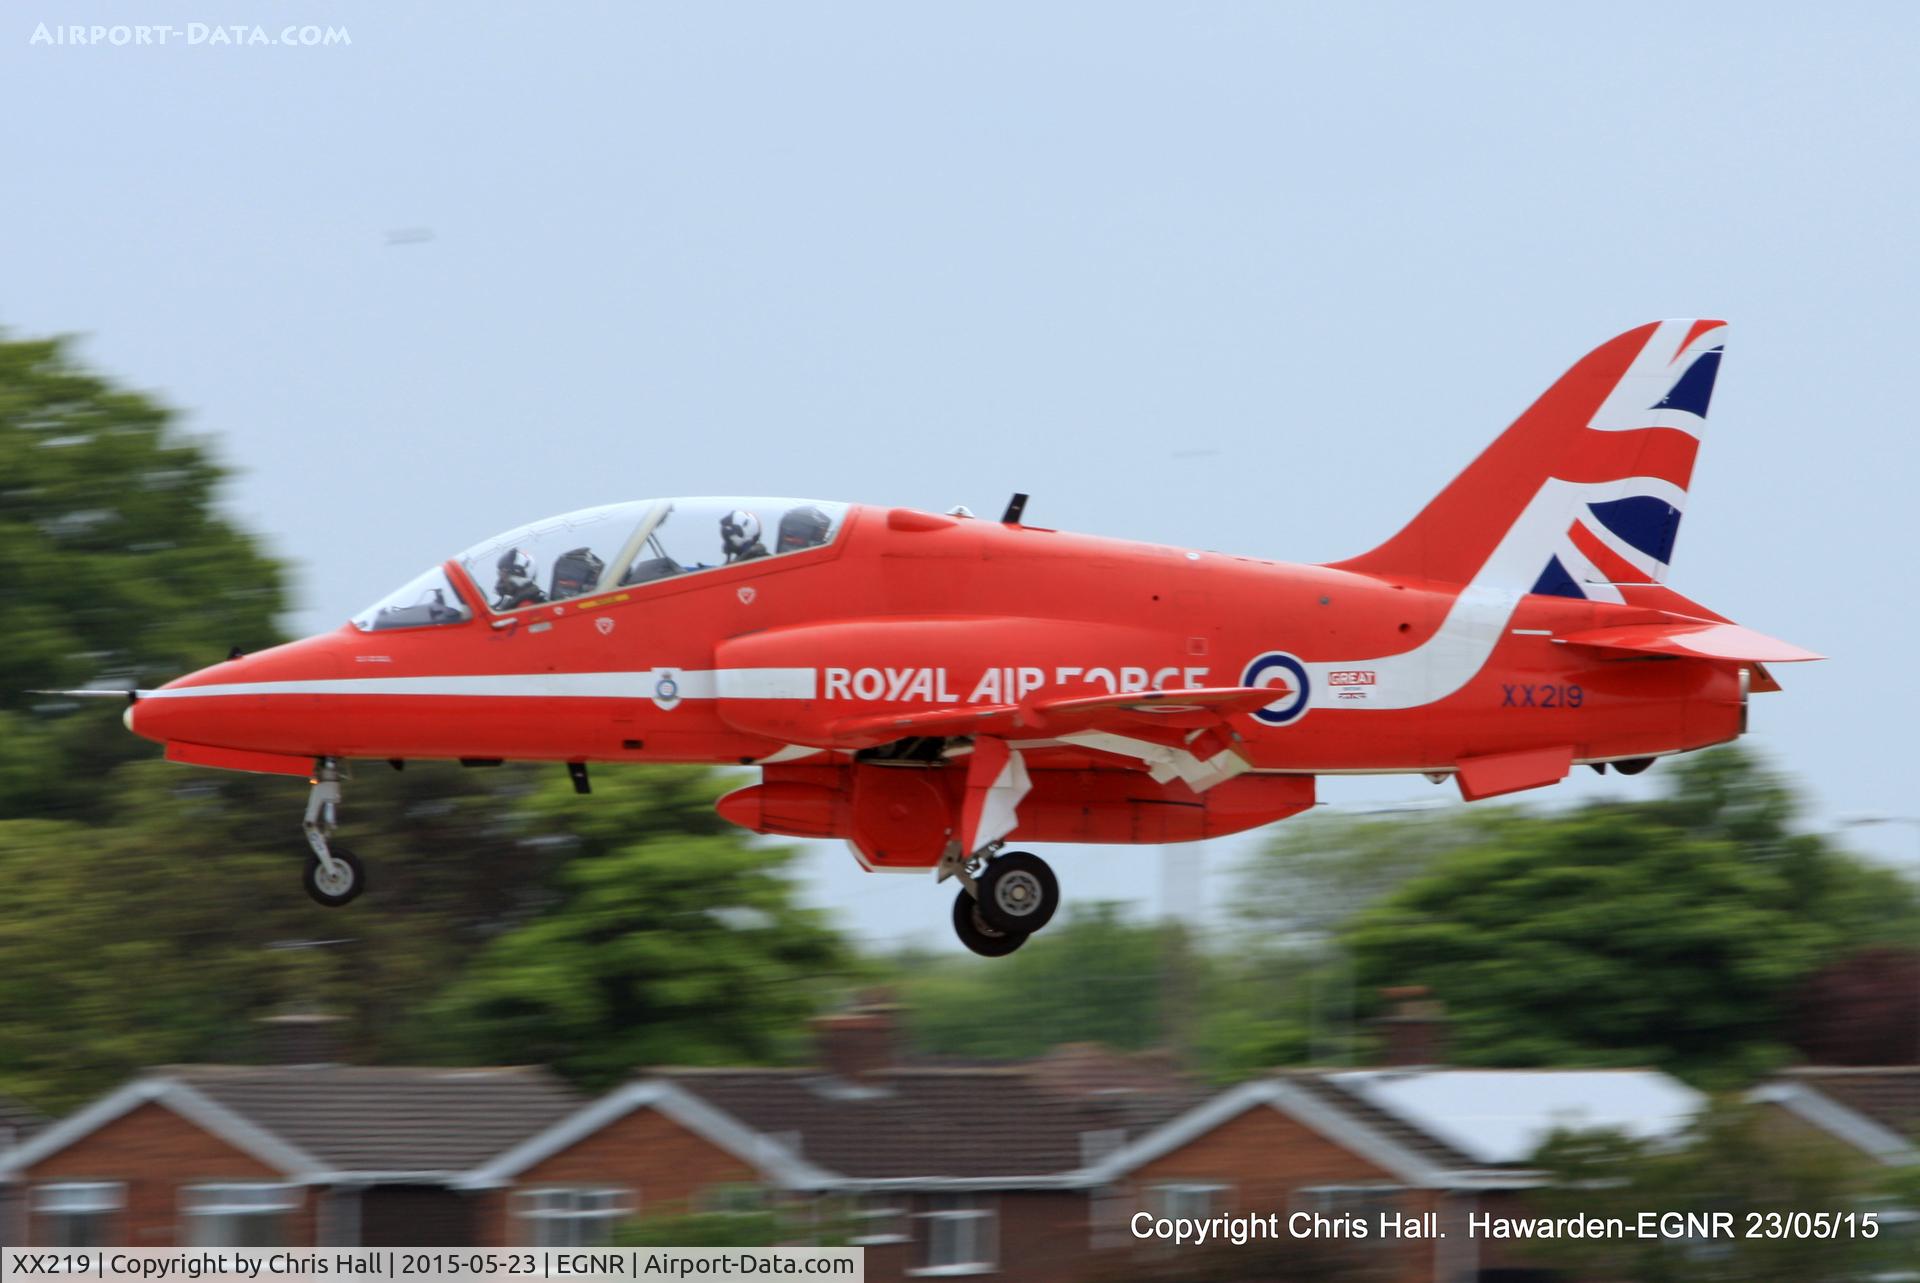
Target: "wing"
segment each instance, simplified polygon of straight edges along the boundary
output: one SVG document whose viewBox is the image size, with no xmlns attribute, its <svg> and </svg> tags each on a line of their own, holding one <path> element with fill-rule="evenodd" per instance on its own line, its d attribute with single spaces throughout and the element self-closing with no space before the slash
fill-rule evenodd
<svg viewBox="0 0 1920 1283">
<path fill-rule="evenodd" d="M 1268 705 L 1285 692 L 1264 686 L 1130 692 L 898 714 L 886 714 L 838 719 L 827 728 L 834 748 L 862 748 L 911 737 L 971 737 L 1014 741 L 1049 740 L 1139 761 L 1159 783 L 1177 777 L 1201 792 L 1248 769 L 1228 719 Z"/>
<path fill-rule="evenodd" d="M 1249 712 L 1273 702 L 1286 692 L 1270 688 L 1231 687 L 1135 692 L 940 709 L 908 714 L 883 714 L 837 719 L 828 727 L 835 747 L 867 747 L 903 738 L 1030 734 L 1058 737 L 1080 731 L 1142 732 L 1160 739 L 1175 731 L 1211 728 L 1233 714 Z"/>
</svg>

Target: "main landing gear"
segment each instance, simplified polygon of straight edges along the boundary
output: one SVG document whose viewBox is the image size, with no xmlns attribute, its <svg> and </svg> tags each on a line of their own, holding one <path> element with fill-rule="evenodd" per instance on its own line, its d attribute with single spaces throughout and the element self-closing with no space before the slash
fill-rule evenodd
<svg viewBox="0 0 1920 1283">
<path fill-rule="evenodd" d="M 329 838 L 336 828 L 338 803 L 341 796 L 341 772 L 339 759 L 329 757 L 318 759 L 302 826 L 312 855 L 303 874 L 307 894 L 318 903 L 328 907 L 341 907 L 355 899 L 365 890 L 366 876 L 361 860 L 344 847 L 330 845 Z"/>
<path fill-rule="evenodd" d="M 1047 862 L 1028 852 L 1014 851 L 985 858 L 984 865 L 973 872 L 956 859 L 947 871 L 963 883 L 953 906 L 954 929 L 962 943 L 971 951 L 986 957 L 1000 957 L 1014 952 L 1052 919 L 1061 899 L 1057 879 Z"/>
</svg>

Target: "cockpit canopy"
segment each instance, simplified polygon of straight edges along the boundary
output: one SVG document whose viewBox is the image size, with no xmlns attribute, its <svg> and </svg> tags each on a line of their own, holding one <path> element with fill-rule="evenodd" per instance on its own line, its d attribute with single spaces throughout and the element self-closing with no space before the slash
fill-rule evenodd
<svg viewBox="0 0 1920 1283">
<path fill-rule="evenodd" d="M 828 544 L 839 534 L 849 505 L 800 499 L 714 497 L 635 501 L 585 509 L 525 525 L 479 543 L 456 558 L 496 613 L 528 608 L 573 597 L 695 573 Z M 443 570 L 435 567 L 355 616 L 352 623 L 362 631 L 456 623 L 472 617 Z"/>
</svg>

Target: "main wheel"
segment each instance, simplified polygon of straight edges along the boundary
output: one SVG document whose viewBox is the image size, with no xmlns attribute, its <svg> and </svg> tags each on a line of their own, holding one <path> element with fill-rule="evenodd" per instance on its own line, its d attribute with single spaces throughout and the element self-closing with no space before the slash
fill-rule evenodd
<svg viewBox="0 0 1920 1283">
<path fill-rule="evenodd" d="M 1029 852 L 1006 852 L 991 860 L 978 878 L 979 912 L 987 924 L 1002 931 L 1032 934 L 1047 925 L 1058 907 L 1060 898 L 1057 879 L 1045 861 Z"/>
<path fill-rule="evenodd" d="M 308 895 L 319 904 L 332 908 L 341 907 L 354 900 L 365 890 L 366 878 L 364 867 L 358 857 L 344 847 L 335 845 L 329 848 L 337 869 L 330 875 L 321 865 L 317 857 L 310 858 L 305 870 L 304 883 Z"/>
<path fill-rule="evenodd" d="M 1611 764 L 1614 771 L 1619 774 L 1630 776 L 1638 775 L 1648 769 L 1655 760 L 1652 756 L 1621 761 L 1615 761 Z"/>
<path fill-rule="evenodd" d="M 1026 933 L 1000 931 L 985 921 L 972 894 L 962 888 L 958 894 L 954 903 L 953 920 L 955 931 L 961 941 L 969 950 L 986 957 L 1000 957 L 1012 953 L 1027 941 Z"/>
</svg>

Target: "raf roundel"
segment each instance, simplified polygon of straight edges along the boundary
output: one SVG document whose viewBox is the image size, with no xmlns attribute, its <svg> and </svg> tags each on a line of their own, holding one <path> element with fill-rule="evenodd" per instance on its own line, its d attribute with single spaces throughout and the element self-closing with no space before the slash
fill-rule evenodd
<svg viewBox="0 0 1920 1283">
<path fill-rule="evenodd" d="M 1282 698 L 1251 713 L 1257 720 L 1270 725 L 1284 725 L 1295 720 L 1308 710 L 1311 685 L 1306 669 L 1300 660 L 1286 652 L 1270 651 L 1252 660 L 1244 670 L 1241 685 L 1245 687 L 1273 686 L 1282 690 Z"/>
</svg>

